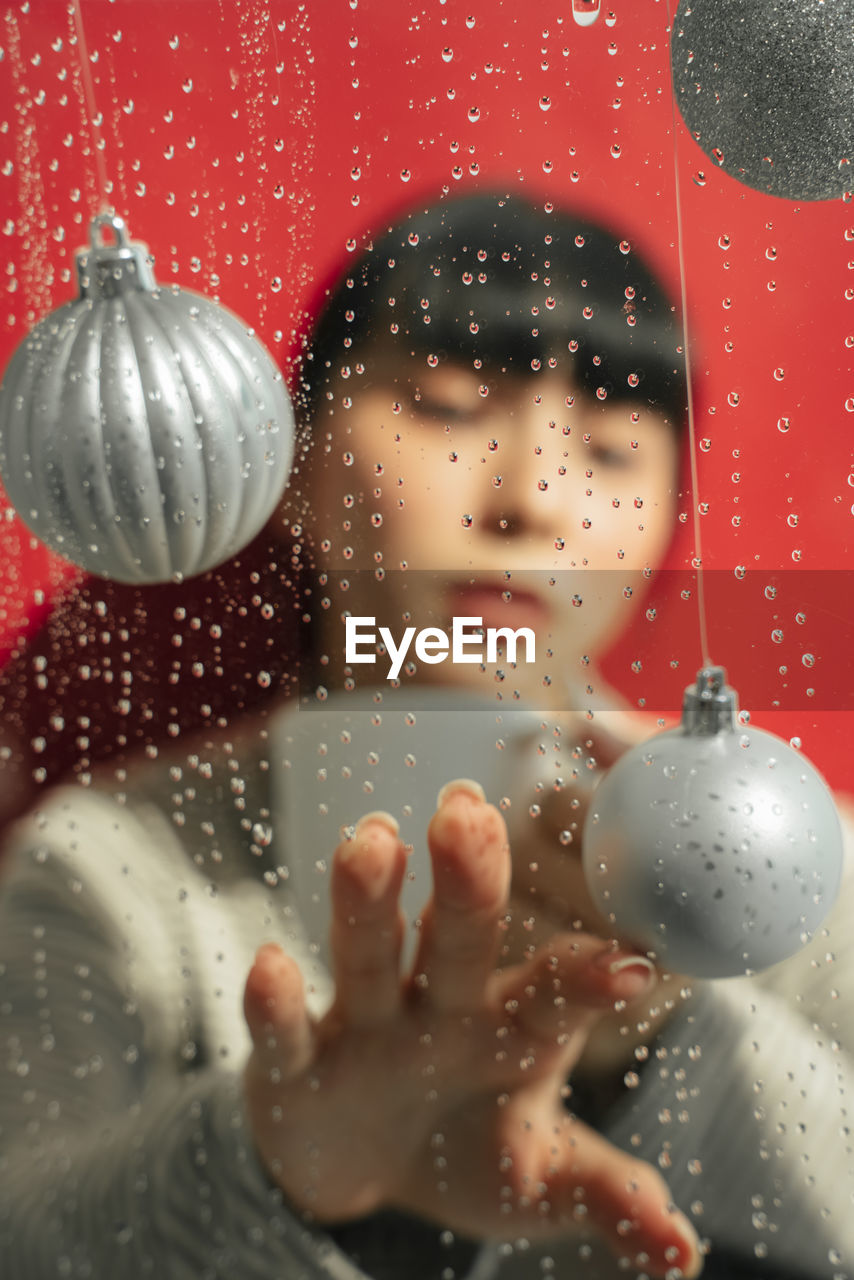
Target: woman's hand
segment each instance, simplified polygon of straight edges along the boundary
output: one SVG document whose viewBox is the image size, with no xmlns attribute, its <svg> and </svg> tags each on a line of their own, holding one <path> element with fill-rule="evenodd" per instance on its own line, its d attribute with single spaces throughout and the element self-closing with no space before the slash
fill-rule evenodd
<svg viewBox="0 0 854 1280">
<path fill-rule="evenodd" d="M 504 820 L 468 783 L 446 786 L 428 831 L 435 891 L 421 918 L 420 946 L 411 975 L 401 980 L 399 966 L 403 924 L 398 901 L 407 861 L 392 818 L 369 815 L 336 851 L 332 877 L 335 1003 L 319 1023 L 308 1018 L 298 967 L 276 946 L 261 947 L 246 984 L 245 1011 L 254 1046 L 244 1075 L 250 1120 L 262 1161 L 295 1206 L 322 1222 L 354 1218 L 386 1206 L 409 1210 L 473 1237 L 539 1237 L 594 1227 L 619 1255 L 658 1275 L 679 1267 L 685 1277 L 699 1273 L 700 1257 L 694 1229 L 670 1204 L 668 1189 L 656 1170 L 624 1154 L 566 1112 L 562 1100 L 567 1078 L 597 1021 L 621 1001 L 631 1001 L 656 981 L 647 960 L 585 934 L 560 934 L 518 967 L 495 970 L 509 893 L 510 861 Z"/>
</svg>

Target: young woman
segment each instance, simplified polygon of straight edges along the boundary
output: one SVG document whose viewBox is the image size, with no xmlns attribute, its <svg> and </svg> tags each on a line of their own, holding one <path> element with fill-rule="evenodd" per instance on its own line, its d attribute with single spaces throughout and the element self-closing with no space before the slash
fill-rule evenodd
<svg viewBox="0 0 854 1280">
<path fill-rule="evenodd" d="M 0 1092 L 4 1152 L 0 1238 L 15 1275 L 410 1277 L 697 1275 L 708 1239 L 707 1275 L 836 1276 L 853 1247 L 844 1106 L 854 1075 L 838 1030 L 852 996 L 845 930 L 835 930 L 762 981 L 699 985 L 661 972 L 595 910 L 581 875 L 580 835 L 592 771 L 623 748 L 612 718 L 583 715 L 589 688 L 604 700 L 594 659 L 631 615 L 633 576 L 661 562 L 674 528 L 685 383 L 674 309 L 644 264 L 610 232 L 510 196 L 440 202 L 382 236 L 329 300 L 302 370 L 308 431 L 302 460 L 284 502 L 276 564 L 282 596 L 258 599 L 258 612 L 297 607 L 302 642 L 284 664 L 299 690 L 289 704 L 157 750 L 87 787 L 59 788 L 14 829 L 4 868 L 0 931 L 6 1071 Z M 533 659 L 501 637 L 481 661 L 436 660 L 456 617 L 535 636 Z M 408 628 L 430 633 L 389 682 L 385 670 Z M 413 928 L 399 910 L 407 882 L 424 904 Z M 348 615 L 379 638 L 347 650 Z M 319 920 L 329 902 L 329 953 Z M 829 950 L 840 977 L 824 982 Z"/>
</svg>

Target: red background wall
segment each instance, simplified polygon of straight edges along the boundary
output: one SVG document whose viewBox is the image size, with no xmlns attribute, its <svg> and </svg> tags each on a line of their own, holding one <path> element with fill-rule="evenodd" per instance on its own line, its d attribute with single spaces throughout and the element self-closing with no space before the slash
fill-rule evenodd
<svg viewBox="0 0 854 1280">
<path fill-rule="evenodd" d="M 699 500 L 712 658 L 726 665 L 755 723 L 795 736 L 835 786 L 849 787 L 851 759 L 851 541 L 854 522 L 854 382 L 850 370 L 854 325 L 854 207 L 842 200 L 798 204 L 757 193 L 732 180 L 700 151 L 680 121 L 673 127 L 667 5 L 661 0 L 604 0 L 599 20 L 587 29 L 574 24 L 568 0 L 529 4 L 447 0 L 241 0 L 83 0 L 82 8 L 111 202 L 156 255 L 156 275 L 217 297 L 255 326 L 288 371 L 328 283 L 371 232 L 413 202 L 476 187 L 517 189 L 597 215 L 646 251 L 676 291 L 679 285 L 675 185 L 678 171 L 698 439 L 699 495 L 682 499 L 684 521 L 671 560 L 686 578 L 653 582 L 654 618 L 643 617 L 609 661 L 608 673 L 628 695 L 657 710 L 674 708 L 700 661 L 692 580 L 694 503 Z M 74 27 L 64 0 L 4 6 L 0 71 L 0 173 L 5 277 L 0 313 L 0 368 L 35 320 L 75 294 L 73 257 L 101 198 Z M 7 508 L 0 529 L 0 642 L 7 657 L 32 665 L 25 643 L 57 600 L 74 600 L 76 575 L 36 545 Z"/>
</svg>

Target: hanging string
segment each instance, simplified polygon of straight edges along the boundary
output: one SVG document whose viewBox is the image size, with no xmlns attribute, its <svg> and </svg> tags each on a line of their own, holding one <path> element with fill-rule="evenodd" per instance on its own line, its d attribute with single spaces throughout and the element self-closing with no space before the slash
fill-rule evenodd
<svg viewBox="0 0 854 1280">
<path fill-rule="evenodd" d="M 90 145 L 94 154 L 100 198 L 98 212 L 102 213 L 110 209 L 107 172 L 104 156 L 104 139 L 100 126 L 100 118 L 98 113 L 81 9 L 81 0 L 71 0 L 70 9 L 73 17 L 79 57 L 80 76 L 83 88 L 85 108 L 91 141 Z"/>
<path fill-rule="evenodd" d="M 699 478 L 697 436 L 695 423 L 691 358 L 691 346 L 689 335 L 680 179 L 678 161 L 678 138 L 675 82 L 670 61 L 672 133 L 676 219 L 676 237 L 680 282 L 683 344 L 687 387 L 687 405 L 690 463 L 690 478 L 693 513 L 694 566 L 696 571 L 698 618 L 702 663 L 704 667 L 712 666 L 708 636 L 699 498 Z M 673 26 L 670 0 L 665 0 L 672 44 Z"/>
</svg>

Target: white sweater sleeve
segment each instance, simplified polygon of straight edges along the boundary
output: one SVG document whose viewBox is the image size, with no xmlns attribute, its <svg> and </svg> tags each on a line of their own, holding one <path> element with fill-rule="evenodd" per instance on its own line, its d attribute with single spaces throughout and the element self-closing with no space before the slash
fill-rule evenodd
<svg viewBox="0 0 854 1280">
<path fill-rule="evenodd" d="M 716 1278 L 751 1275 L 771 1280 L 781 1276 L 814 1280 L 854 1280 L 854 928 L 854 863 L 852 859 L 838 902 L 824 927 L 801 953 L 758 977 L 695 984 L 693 994 L 648 1048 L 649 1059 L 625 1078 L 629 1083 L 618 1103 L 594 1119 L 613 1143 L 660 1169 L 676 1202 L 711 1245 L 705 1273 Z M 592 1280 L 617 1280 L 626 1274 L 596 1239 L 582 1242 L 583 1265 L 579 1260 L 579 1241 L 567 1238 L 535 1252 L 548 1254 L 548 1273 L 585 1276 Z M 539 1273 L 534 1251 L 502 1262 L 500 1280 L 528 1280 Z"/>
<path fill-rule="evenodd" d="M 769 1276 L 774 1269 L 829 1280 L 850 1280 L 854 1275 L 854 1144 L 851 1139 L 854 1087 L 854 878 L 850 866 L 838 901 L 825 926 L 802 952 L 757 978 L 733 979 L 701 986 L 685 1013 L 666 1028 L 635 1092 L 611 1118 L 606 1131 L 613 1140 L 661 1167 L 684 1211 L 694 1209 L 696 1227 L 725 1251 L 766 1261 Z"/>
<path fill-rule="evenodd" d="M 178 949 L 146 877 L 134 870 L 134 844 L 163 837 L 156 827 L 146 831 L 135 817 L 75 789 L 36 830 L 30 819 L 4 863 L 0 910 L 0 1253 L 6 1274 L 24 1280 L 62 1276 L 210 1280 L 220 1277 L 354 1280 L 363 1274 L 325 1236 L 306 1227 L 270 1185 L 254 1152 L 244 1117 L 238 1061 L 231 1068 L 193 1062 L 192 1014 L 179 969 L 199 959 Z M 173 900 L 182 896 L 180 868 L 171 865 Z"/>
</svg>

